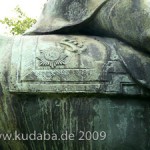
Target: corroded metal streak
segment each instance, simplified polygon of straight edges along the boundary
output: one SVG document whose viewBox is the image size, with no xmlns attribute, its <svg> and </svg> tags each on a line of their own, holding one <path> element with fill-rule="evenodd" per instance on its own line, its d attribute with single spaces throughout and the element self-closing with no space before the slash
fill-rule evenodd
<svg viewBox="0 0 150 150">
<path fill-rule="evenodd" d="M 13 95 L 10 94 L 8 89 L 10 84 L 10 69 L 11 51 L 14 39 L 15 38 L 9 37 L 0 36 L 0 133 L 13 133 L 16 129 L 17 131 L 17 124 L 16 115 L 14 111 L 14 107 L 12 105 L 13 99 Z M 22 150 L 26 150 L 26 146 L 20 141 L 5 141 L 1 139 L 0 142 L 0 149 L 7 150 L 11 149 Z"/>
<path fill-rule="evenodd" d="M 40 150 L 44 148 L 47 150 L 95 150 L 106 149 L 117 150 L 121 149 L 126 150 L 131 150 L 135 149 L 136 150 L 149 149 L 150 120 L 148 116 L 150 115 L 150 104 L 147 97 L 142 99 L 142 104 L 140 98 L 135 98 L 131 97 L 126 98 L 116 97 L 103 97 L 102 95 L 82 94 L 51 94 L 47 96 L 45 95 L 25 95 L 24 97 L 19 94 L 13 102 L 13 106 L 17 115 L 17 119 L 18 127 L 22 133 L 33 133 L 35 129 L 38 133 L 43 133 L 44 130 L 49 133 L 56 133 L 59 135 L 66 132 L 75 134 L 75 140 L 69 141 L 56 140 L 44 141 L 37 141 L 39 142 L 31 141 L 25 142 L 28 148 L 34 150 Z M 90 140 L 80 141 L 78 140 L 81 135 L 78 131 L 92 131 L 90 132 L 98 131 L 96 132 L 104 131 L 107 133 L 107 137 L 104 141 L 98 140 Z M 137 147 L 137 141 L 140 146 Z"/>
</svg>

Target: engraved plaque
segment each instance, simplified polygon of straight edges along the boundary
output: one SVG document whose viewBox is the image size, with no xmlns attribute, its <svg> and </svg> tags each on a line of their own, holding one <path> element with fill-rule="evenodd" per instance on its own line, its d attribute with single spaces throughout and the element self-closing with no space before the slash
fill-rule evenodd
<svg viewBox="0 0 150 150">
<path fill-rule="evenodd" d="M 32 92 L 30 93 L 38 92 L 54 93 L 56 92 L 60 93 L 65 92 L 95 92 L 100 88 L 99 78 L 106 54 L 105 53 L 105 48 L 101 42 L 97 42 L 93 39 L 90 39 L 86 37 L 69 36 L 69 37 L 49 35 L 47 36 L 31 36 L 17 37 L 14 42 L 12 49 L 11 72 L 11 79 L 10 92 Z"/>
</svg>

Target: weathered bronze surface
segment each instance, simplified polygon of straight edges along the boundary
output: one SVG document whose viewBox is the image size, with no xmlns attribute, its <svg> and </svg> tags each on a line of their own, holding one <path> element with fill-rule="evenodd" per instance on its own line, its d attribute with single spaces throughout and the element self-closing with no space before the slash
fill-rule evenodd
<svg viewBox="0 0 150 150">
<path fill-rule="evenodd" d="M 150 96 L 150 59 L 149 54 L 145 50 L 149 50 L 149 9 L 148 0 L 101 0 L 73 0 L 75 1 L 63 0 L 59 1 L 53 0 L 49 0 L 45 6 L 41 17 L 37 24 L 28 33 L 32 35 L 10 37 L 0 36 L 0 150 L 150 150 L 150 104 L 149 100 Z M 10 133 L 15 134 L 16 131 L 23 134 L 43 133 L 45 131 L 50 134 L 54 133 L 59 136 L 63 133 L 75 134 L 75 140 L 13 140 L 2 140 L 2 133 Z M 80 131 L 87 133 L 99 133 L 104 130 L 107 135 L 106 140 L 78 140 L 81 136 Z M 114 38 L 100 37 L 101 35 L 117 37 L 118 40 Z M 96 35 L 98 36 L 87 36 L 87 34 Z"/>
<path fill-rule="evenodd" d="M 10 92 L 14 92 L 53 93 L 78 93 L 83 92 L 90 93 L 113 94 L 133 94 L 131 95 L 139 94 L 144 95 L 148 92 L 145 92 L 144 87 L 150 89 L 150 81 L 149 77 L 150 63 L 148 56 L 137 52 L 132 48 L 118 41 L 113 39 L 101 38 L 97 37 L 77 36 L 70 36 L 46 35 L 44 36 L 29 36 L 19 37 L 13 38 L 12 52 L 11 67 Z M 139 70 L 143 70 L 143 74 L 138 74 Z"/>
<path fill-rule="evenodd" d="M 1 37 L 0 62 L 0 98 L 1 102 L 0 107 L 0 129 L 1 133 L 13 133 L 16 131 L 24 134 L 37 132 L 42 134 L 44 130 L 48 133 L 55 133 L 59 135 L 66 132 L 76 134 L 76 139 L 72 141 L 53 140 L 47 141 L 32 141 L 28 140 L 24 141 L 6 141 L 2 140 L 0 143 L 0 148 L 6 150 L 8 149 L 17 150 L 31 149 L 36 150 L 46 149 L 57 150 L 78 150 L 87 149 L 91 150 L 108 149 L 121 149 L 125 150 L 132 149 L 148 149 L 149 145 L 148 136 L 150 132 L 149 127 L 150 104 L 148 100 L 149 98 L 149 85 L 148 71 L 150 64 L 149 57 L 145 54 L 137 51 L 121 42 L 115 39 L 83 36 L 53 35 L 47 35 L 43 36 L 30 36 L 8 37 Z M 106 131 L 107 137 L 104 141 L 96 140 L 91 140 L 79 141 L 79 131 L 90 132 L 95 132 Z M 137 141 L 141 146 L 141 148 L 137 147 Z"/>
<path fill-rule="evenodd" d="M 91 15 L 95 14 L 96 10 L 97 12 L 101 6 L 102 5 L 109 0 L 76 0 L 72 1 L 68 0 L 64 0 L 60 1 L 56 0 L 48 0 L 48 1 L 44 6 L 42 13 L 39 20 L 37 22 L 35 26 L 27 32 L 44 33 L 51 32 L 55 30 L 61 29 L 65 27 L 68 27 L 79 24 L 88 19 L 92 16 Z"/>
<path fill-rule="evenodd" d="M 100 36 L 104 35 L 107 36 L 116 37 L 125 41 L 129 43 L 134 46 L 141 47 L 142 52 L 144 47 L 144 49 L 150 52 L 150 41 L 149 43 L 150 35 L 150 26 L 149 28 L 150 20 L 150 9 L 149 0 L 76 0 L 72 1 L 68 0 L 59 1 L 55 0 L 48 0 L 48 2 L 46 3 L 40 18 L 34 27 L 28 31 L 27 34 L 41 34 L 46 33 L 44 34 L 53 33 L 70 33 L 87 34 L 91 34 Z"/>
</svg>

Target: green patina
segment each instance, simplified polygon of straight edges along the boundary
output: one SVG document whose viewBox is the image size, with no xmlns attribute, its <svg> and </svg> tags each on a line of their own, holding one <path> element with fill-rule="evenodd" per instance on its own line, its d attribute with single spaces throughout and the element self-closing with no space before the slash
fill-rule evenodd
<svg viewBox="0 0 150 150">
<path fill-rule="evenodd" d="M 148 54 L 143 51 L 143 49 L 149 50 L 149 16 L 149 7 L 146 0 L 111 0 L 107 1 L 87 0 L 76 0 L 73 2 L 66 0 L 59 2 L 53 1 L 55 5 L 51 6 L 52 1 L 48 1 L 43 12 L 43 16 L 33 29 L 31 29 L 30 34 L 43 34 L 40 35 L 8 37 L 0 36 L 0 133 L 14 133 L 15 131 L 26 134 L 36 132 L 41 134 L 45 130 L 49 133 L 55 133 L 59 135 L 67 131 L 75 134 L 77 138 L 72 141 L 64 141 L 60 140 L 54 141 L 33 141 L 29 140 L 25 141 L 20 140 L 16 141 L 11 140 L 9 141 L 0 140 L 0 149 L 5 150 L 77 150 L 99 150 L 103 149 L 116 150 L 146 150 L 150 149 L 149 145 L 150 123 L 150 104 L 149 100 L 150 86 L 150 59 Z M 107 133 L 107 137 L 105 141 L 95 140 L 89 140 L 79 141 L 79 131 L 99 132 L 103 130 Z M 71 33 L 82 33 L 85 27 L 96 36 L 71 35 Z M 99 37 L 102 33 L 108 36 L 117 37 L 127 42 L 124 43 L 112 38 Z M 45 33 L 50 33 L 57 30 L 57 33 L 70 33 L 70 35 L 42 35 Z M 136 46 L 139 50 L 128 45 L 127 43 Z"/>
</svg>

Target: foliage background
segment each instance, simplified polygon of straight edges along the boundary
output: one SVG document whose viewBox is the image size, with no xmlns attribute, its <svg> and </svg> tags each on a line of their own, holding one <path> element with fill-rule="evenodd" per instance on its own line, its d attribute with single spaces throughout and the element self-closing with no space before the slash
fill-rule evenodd
<svg viewBox="0 0 150 150">
<path fill-rule="evenodd" d="M 9 29 L 11 34 L 13 35 L 17 35 L 22 34 L 34 24 L 36 23 L 36 19 L 31 18 L 26 15 L 21 9 L 19 6 L 16 6 L 16 8 L 14 10 L 16 14 L 16 17 L 12 18 L 8 17 L 6 17 L 2 20 L 0 20 L 0 23 L 5 24 Z"/>
</svg>

